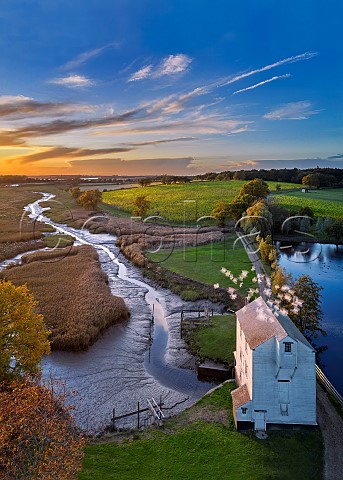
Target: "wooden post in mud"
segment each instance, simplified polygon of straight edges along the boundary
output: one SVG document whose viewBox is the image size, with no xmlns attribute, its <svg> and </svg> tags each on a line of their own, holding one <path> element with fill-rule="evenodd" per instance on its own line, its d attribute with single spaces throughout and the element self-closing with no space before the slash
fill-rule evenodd
<svg viewBox="0 0 343 480">
<path fill-rule="evenodd" d="M 113 412 L 112 423 L 112 430 L 115 431 L 115 408 L 113 408 Z"/>
</svg>

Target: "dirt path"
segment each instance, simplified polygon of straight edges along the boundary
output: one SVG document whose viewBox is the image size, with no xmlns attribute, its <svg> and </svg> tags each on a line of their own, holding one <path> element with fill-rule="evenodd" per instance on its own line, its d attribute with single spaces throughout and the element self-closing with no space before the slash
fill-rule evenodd
<svg viewBox="0 0 343 480">
<path fill-rule="evenodd" d="M 317 384 L 317 420 L 322 432 L 325 447 L 324 460 L 324 480 L 341 480 L 343 477 L 343 420 L 332 405 L 322 387 Z"/>
</svg>

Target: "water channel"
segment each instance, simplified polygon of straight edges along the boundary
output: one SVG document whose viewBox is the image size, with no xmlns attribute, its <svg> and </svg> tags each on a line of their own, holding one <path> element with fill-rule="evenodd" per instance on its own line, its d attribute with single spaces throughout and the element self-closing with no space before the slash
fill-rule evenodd
<svg viewBox="0 0 343 480">
<path fill-rule="evenodd" d="M 169 291 L 147 284 L 139 269 L 131 265 L 121 254 L 116 244 L 115 236 L 108 234 L 93 234 L 85 229 L 77 229 L 53 222 L 47 215 L 48 208 L 43 208 L 42 203 L 52 199 L 53 195 L 43 193 L 43 198 L 25 207 L 30 217 L 54 227 L 58 232 L 74 236 L 76 245 L 92 245 L 97 251 L 102 269 L 108 276 L 111 292 L 124 299 L 131 313 L 128 323 L 111 327 L 96 343 L 85 352 L 52 352 L 49 356 L 45 356 L 42 363 L 43 375 L 47 380 L 50 376 L 65 382 L 67 389 L 78 391 L 73 401 L 76 408 L 74 414 L 77 421 L 82 428 L 93 432 L 101 429 L 110 424 L 113 407 L 116 411 L 116 415 L 136 410 L 138 401 L 144 408 L 148 399 L 153 398 L 164 401 L 167 415 L 173 414 L 192 404 L 211 388 L 212 384 L 199 381 L 196 374 L 191 370 L 183 367 L 193 362 L 179 334 L 180 312 L 182 307 L 187 308 L 187 302 L 182 302 L 180 298 Z M 136 427 L 136 418 L 130 417 L 118 426 Z M 13 261 L 13 260 L 1 263 L 0 268 Z M 149 341 L 152 328 L 152 343 Z M 21 254 L 15 260 L 20 261 Z M 151 324 L 152 315 L 155 320 Z"/>
</svg>

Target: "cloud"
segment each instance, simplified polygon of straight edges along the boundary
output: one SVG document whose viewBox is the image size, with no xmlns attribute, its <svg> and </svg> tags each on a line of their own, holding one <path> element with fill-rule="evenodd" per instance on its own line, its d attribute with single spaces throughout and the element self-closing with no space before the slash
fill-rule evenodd
<svg viewBox="0 0 343 480">
<path fill-rule="evenodd" d="M 225 86 L 236 82 L 240 80 L 259 73 L 270 70 L 277 67 L 287 64 L 310 59 L 318 55 L 318 52 L 305 52 L 305 53 L 290 57 L 265 66 L 261 68 L 257 69 L 241 74 L 234 76 L 229 79 L 224 81 L 220 86 Z"/>
<path fill-rule="evenodd" d="M 49 81 L 48 83 L 64 86 L 70 88 L 78 88 L 89 87 L 95 85 L 95 81 L 92 80 L 85 76 L 81 75 L 76 75 L 70 74 L 69 76 L 65 77 L 60 77 Z"/>
<path fill-rule="evenodd" d="M 312 110 L 311 102 L 307 101 L 301 101 L 297 102 L 291 102 L 280 106 L 264 115 L 263 118 L 270 120 L 302 120 L 307 119 L 311 116 L 319 113 L 321 110 Z"/>
<path fill-rule="evenodd" d="M 73 173 L 92 175 L 160 175 L 164 174 L 177 175 L 182 175 L 191 174 L 190 169 L 193 165 L 194 157 L 178 157 L 176 158 L 153 158 L 134 160 L 124 160 L 119 158 L 105 159 L 71 160 L 67 162 L 70 166 Z"/>
<path fill-rule="evenodd" d="M 143 67 L 131 75 L 128 80 L 130 82 L 142 80 L 149 77 L 152 69 L 153 67 L 152 65 L 148 65 Z"/>
<path fill-rule="evenodd" d="M 166 75 L 174 75 L 182 72 L 186 70 L 192 61 L 190 57 L 184 54 L 178 54 L 176 55 L 170 55 L 163 60 L 160 65 L 157 69 L 154 75 L 157 77 L 160 77 Z"/>
<path fill-rule="evenodd" d="M 0 96 L 0 117 L 6 117 L 12 119 L 23 119 L 27 117 L 38 116 L 64 115 L 79 112 L 90 112 L 94 110 L 94 107 L 87 105 L 68 103 L 41 102 L 29 97 L 19 96 Z"/>
<path fill-rule="evenodd" d="M 170 55 L 164 58 L 159 65 L 155 66 L 152 64 L 147 65 L 138 70 L 131 75 L 128 80 L 130 82 L 137 81 L 149 78 L 159 78 L 165 76 L 169 76 L 179 74 L 187 70 L 189 66 L 192 61 L 191 57 L 185 54 L 178 54 L 174 55 Z"/>
<path fill-rule="evenodd" d="M 286 75 L 276 76 L 258 83 L 248 87 L 236 91 L 231 95 L 235 95 L 249 90 L 255 89 L 266 84 L 280 79 L 288 78 L 292 75 L 290 74 L 284 74 Z"/>
<path fill-rule="evenodd" d="M 336 154 L 332 156 L 329 156 L 328 159 L 343 159 L 343 154 Z"/>
<path fill-rule="evenodd" d="M 324 158 L 291 159 L 260 160 L 245 160 L 236 162 L 234 161 L 229 161 L 225 164 L 221 164 L 221 169 L 235 170 L 239 169 L 248 170 L 254 169 L 258 170 L 263 169 L 269 170 L 270 169 L 281 169 L 285 168 L 292 169 L 296 168 L 301 169 L 315 168 L 318 166 L 321 168 L 343 168 L 343 161 L 339 160 L 330 160 L 329 156 L 328 158 Z"/>
<path fill-rule="evenodd" d="M 68 70 L 72 70 L 79 67 L 87 62 L 91 59 L 96 57 L 103 53 L 105 51 L 112 48 L 118 48 L 120 43 L 116 42 L 112 42 L 101 47 L 90 50 L 89 50 L 78 55 L 77 57 L 70 61 L 65 64 L 62 68 L 63 69 Z"/>
<path fill-rule="evenodd" d="M 156 140 L 141 142 L 131 142 L 129 145 L 133 147 L 146 146 L 163 144 L 167 143 L 180 142 L 185 142 L 198 140 L 198 138 L 196 137 L 177 137 L 179 138 L 174 138 L 166 139 Z"/>
<path fill-rule="evenodd" d="M 103 155 L 115 153 L 122 153 L 134 150 L 134 147 L 115 147 L 111 148 L 91 149 L 78 148 L 60 147 L 53 147 L 37 153 L 24 156 L 16 157 L 9 160 L 12 161 L 18 161 L 22 164 L 27 164 L 50 159 L 56 159 L 64 157 L 68 157 L 77 158 L 83 156 L 85 157 L 99 155 Z"/>
</svg>

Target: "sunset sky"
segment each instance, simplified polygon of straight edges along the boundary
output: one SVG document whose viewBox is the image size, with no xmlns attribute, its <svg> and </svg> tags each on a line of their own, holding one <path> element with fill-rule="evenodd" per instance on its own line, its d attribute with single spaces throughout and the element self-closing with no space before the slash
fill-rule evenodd
<svg viewBox="0 0 343 480">
<path fill-rule="evenodd" d="M 9 173 L 38 175 L 59 174 L 104 175 L 195 174 L 200 172 L 257 168 L 309 167 L 318 165 L 343 167 L 343 47 L 342 34 L 343 2 L 311 0 L 290 1 L 166 0 L 2 0 L 0 8 L 0 175 Z"/>
</svg>

